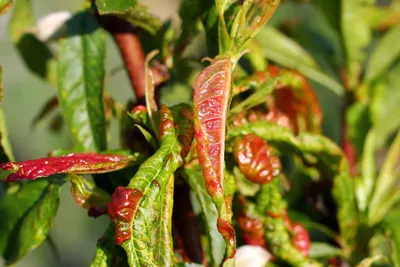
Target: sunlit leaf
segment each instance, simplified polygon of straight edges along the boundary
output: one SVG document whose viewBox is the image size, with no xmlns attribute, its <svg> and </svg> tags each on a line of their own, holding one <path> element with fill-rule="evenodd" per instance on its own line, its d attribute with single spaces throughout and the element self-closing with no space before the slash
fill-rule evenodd
<svg viewBox="0 0 400 267">
<path fill-rule="evenodd" d="M 47 179 L 42 179 L 26 183 L 17 183 L 7 188 L 6 192 L 0 201 L 0 212 L 2 215 L 2 220 L 0 220 L 0 252 L 8 264 L 14 263 L 30 251 L 38 247 L 46 238 L 50 229 L 53 225 L 59 203 L 59 192 L 61 187 L 65 180 L 64 176 L 53 176 Z"/>
<path fill-rule="evenodd" d="M 60 41 L 58 57 L 58 73 L 59 77 L 58 82 L 58 89 L 61 108 L 66 121 L 69 127 L 76 151 L 94 152 L 95 151 L 104 151 L 107 146 L 105 118 L 103 95 L 103 82 L 105 73 L 104 69 L 105 51 L 105 37 L 104 32 L 100 29 L 94 16 L 88 11 L 77 14 L 68 21 L 68 29 L 72 35 Z"/>
<path fill-rule="evenodd" d="M 133 7 L 137 4 L 137 0 L 96 0 L 95 2 L 100 14 L 117 14 L 124 13 Z"/>
</svg>

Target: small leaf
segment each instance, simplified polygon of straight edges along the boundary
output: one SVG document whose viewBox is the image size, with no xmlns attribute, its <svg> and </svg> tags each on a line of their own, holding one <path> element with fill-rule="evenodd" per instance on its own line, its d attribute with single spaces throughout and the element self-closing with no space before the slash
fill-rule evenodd
<svg viewBox="0 0 400 267">
<path fill-rule="evenodd" d="M 34 17 L 30 0 L 16 0 L 9 25 L 9 32 L 12 41 L 16 46 L 26 65 L 32 72 L 42 78 L 47 80 L 51 85 L 56 86 L 56 61 L 52 53 L 46 44 L 43 43 L 31 33 L 35 27 Z M 36 53 L 31 53 L 33 49 Z"/>
<path fill-rule="evenodd" d="M 127 12 L 128 10 L 132 8 L 137 4 L 137 0 L 96 0 L 96 5 L 100 14 L 119 14 Z"/>
<path fill-rule="evenodd" d="M 218 232 L 217 225 L 218 212 L 215 206 L 207 192 L 203 177 L 202 177 L 200 165 L 196 164 L 192 164 L 189 166 L 185 167 L 185 172 L 187 176 L 187 181 L 190 187 L 191 188 L 200 204 L 201 211 L 201 215 L 204 221 L 209 245 L 211 247 L 209 248 L 211 259 L 210 266 L 220 266 L 223 260 L 225 252 L 225 244 L 222 235 Z"/>
<path fill-rule="evenodd" d="M 262 48 L 264 52 L 264 56 L 285 67 L 296 70 L 313 80 L 323 85 L 339 96 L 343 95 L 344 89 L 342 85 L 321 71 L 320 71 L 318 66 L 314 59 L 297 43 L 275 29 L 271 27 L 264 27 L 255 38 Z M 272 42 L 268 40 L 275 40 Z"/>
<path fill-rule="evenodd" d="M 23 179 L 28 179 L 33 180 L 41 177 L 45 177 L 56 174 L 63 173 L 87 174 L 94 173 L 103 173 L 118 170 L 129 166 L 135 157 L 131 156 L 112 154 L 80 153 L 72 153 L 64 156 L 37 159 L 17 163 L 11 162 L 0 164 L 0 169 L 11 171 L 13 173 L 8 176 L 8 181 L 12 182 Z"/>
<path fill-rule="evenodd" d="M 400 48 L 394 44 L 400 42 L 400 26 L 395 26 L 388 31 L 380 40 L 373 52 L 366 67 L 366 73 L 364 79 L 368 82 L 372 81 L 376 78 L 385 73 L 389 69 L 390 65 L 396 61 L 400 56 Z"/>
<path fill-rule="evenodd" d="M 372 257 L 366 258 L 359 263 L 356 267 L 368 267 L 373 266 L 374 263 L 381 262 L 386 262 L 387 260 L 387 258 L 383 256 L 376 256 Z"/>
<path fill-rule="evenodd" d="M 9 9 L 12 5 L 13 0 L 0 0 L 0 15 L 8 11 Z"/>
<path fill-rule="evenodd" d="M 104 151 L 107 146 L 103 92 L 105 49 L 105 37 L 104 32 L 100 29 L 94 16 L 87 11 L 76 14 L 67 24 L 69 31 L 73 35 L 60 41 L 59 45 L 58 68 L 58 89 L 60 102 L 62 111 L 70 130 L 76 151 L 81 152 L 87 152 Z"/>
<path fill-rule="evenodd" d="M 337 247 L 335 247 L 327 243 L 312 242 L 311 247 L 310 246 L 309 256 L 312 258 L 330 258 L 336 256 L 343 256 L 343 253 L 341 249 Z"/>
<path fill-rule="evenodd" d="M 36 248 L 46 239 L 48 232 L 52 226 L 56 215 L 59 203 L 59 192 L 61 187 L 65 180 L 63 176 L 55 176 L 45 179 L 24 183 L 17 183 L 10 186 L 0 201 L 0 212 L 2 215 L 2 220 L 0 220 L 0 250 L 7 264 L 13 264 L 27 253 Z"/>
</svg>

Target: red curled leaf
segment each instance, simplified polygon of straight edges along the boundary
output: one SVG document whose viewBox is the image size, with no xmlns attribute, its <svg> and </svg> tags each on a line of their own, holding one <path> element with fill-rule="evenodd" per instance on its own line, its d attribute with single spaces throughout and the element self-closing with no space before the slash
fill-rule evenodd
<svg viewBox="0 0 400 267">
<path fill-rule="evenodd" d="M 309 251 L 311 244 L 311 242 L 308 231 L 301 225 L 297 223 L 292 222 L 288 216 L 287 211 L 285 211 L 283 215 L 284 223 L 287 228 L 291 234 L 292 236 L 292 240 L 291 238 L 292 243 L 296 249 L 302 253 L 305 257 L 308 257 Z"/>
<path fill-rule="evenodd" d="M 264 230 L 264 223 L 262 219 L 255 214 L 255 205 L 250 205 L 243 196 L 240 196 L 239 199 L 240 208 L 239 213 L 237 219 L 238 225 L 241 231 L 242 236 L 246 244 L 251 245 L 260 246 L 266 248 L 266 242 L 264 236 L 265 235 Z"/>
<path fill-rule="evenodd" d="M 28 179 L 33 180 L 40 177 L 46 177 L 54 174 L 63 173 L 74 173 L 78 174 L 101 173 L 109 172 L 121 169 L 129 165 L 133 161 L 133 156 L 109 154 L 85 153 L 72 153 L 67 155 L 56 157 L 51 157 L 25 161 L 17 163 L 11 162 L 0 164 L 0 169 L 12 171 L 15 172 L 9 175 L 7 181 L 12 182 L 23 179 Z"/>
<path fill-rule="evenodd" d="M 255 183 L 262 184 L 270 182 L 275 176 L 279 174 L 281 168 L 281 164 L 279 158 L 272 155 L 267 143 L 263 139 L 258 136 L 254 134 L 250 134 L 243 137 L 238 137 L 235 142 L 233 150 L 235 159 L 238 164 L 240 171 L 244 174 L 247 179 Z"/>
<path fill-rule="evenodd" d="M 120 245 L 130 238 L 132 233 L 132 224 L 133 218 L 138 206 L 139 201 L 143 197 L 143 193 L 136 189 L 125 188 L 121 186 L 117 188 L 112 196 L 112 200 L 108 206 L 108 212 L 112 221 L 115 226 L 115 240 L 116 244 Z"/>
<path fill-rule="evenodd" d="M 233 247 L 234 247 L 236 242 L 235 239 L 235 230 L 232 224 L 232 223 L 226 221 L 219 217 L 217 221 L 217 226 L 218 230 L 222 235 L 225 240 L 229 240 L 229 244 Z M 228 258 L 230 258 L 234 257 L 235 253 L 235 250 L 230 253 L 229 252 Z"/>
<path fill-rule="evenodd" d="M 228 56 L 224 56 L 215 58 L 208 67 L 201 72 L 194 83 L 194 94 L 193 98 L 194 106 L 194 117 L 198 156 L 205 180 L 208 193 L 212 196 L 222 196 L 223 192 L 224 153 L 225 141 L 225 129 L 231 82 L 232 63 Z"/>
<path fill-rule="evenodd" d="M 275 123 L 280 126 L 293 130 L 294 126 L 292 122 L 289 117 L 275 108 L 270 108 L 270 112 L 264 112 L 261 110 L 255 108 L 245 113 L 243 112 L 236 115 L 232 120 L 233 125 L 236 127 L 240 127 L 253 122 L 258 121 L 266 121 Z"/>
</svg>

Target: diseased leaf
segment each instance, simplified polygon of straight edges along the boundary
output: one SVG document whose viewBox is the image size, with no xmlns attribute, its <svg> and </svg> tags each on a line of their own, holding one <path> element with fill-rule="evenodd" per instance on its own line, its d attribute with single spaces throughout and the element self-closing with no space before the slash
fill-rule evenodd
<svg viewBox="0 0 400 267">
<path fill-rule="evenodd" d="M 105 51 L 105 36 L 103 31 L 99 27 L 95 18 L 88 10 L 77 14 L 68 21 L 67 25 L 71 36 L 60 41 L 59 48 L 58 65 L 58 89 L 60 102 L 62 111 L 70 130 L 74 144 L 75 150 L 79 152 L 87 152 L 104 151 L 107 147 L 105 115 L 103 99 L 103 82 L 105 73 L 104 69 Z"/>
<path fill-rule="evenodd" d="M 366 67 L 366 73 L 364 79 L 368 82 L 372 81 L 376 78 L 385 73 L 389 69 L 390 65 L 394 63 L 400 56 L 400 47 L 395 44 L 400 43 L 400 26 L 395 26 L 388 31 L 380 40 L 373 52 Z"/>
<path fill-rule="evenodd" d="M 191 112 L 187 105 L 182 105 L 172 108 L 172 112 L 162 104 L 160 118 L 160 136 L 161 142 L 160 147 L 155 154 L 146 160 L 141 166 L 126 188 L 119 187 L 114 194 L 108 210 L 116 229 L 116 243 L 124 248 L 128 256 L 128 262 L 130 266 L 154 265 L 169 266 L 173 264 L 174 259 L 171 230 L 171 223 L 174 179 L 173 174 L 178 167 L 182 165 L 188 151 L 194 135 Z"/>
<path fill-rule="evenodd" d="M 16 163 L 14 162 L 9 162 L 0 164 L 0 169 L 11 171 L 13 173 L 8 176 L 8 181 L 14 182 L 18 180 L 25 179 L 33 180 L 41 177 L 45 177 L 56 174 L 63 173 L 87 174 L 94 173 L 103 173 L 121 169 L 130 165 L 135 158 L 134 156 L 111 154 L 81 153 L 72 153 L 67 155 L 56 157 L 44 158 Z"/>
<path fill-rule="evenodd" d="M 127 12 L 128 10 L 132 8 L 137 4 L 137 0 L 96 0 L 96 5 L 100 14 L 119 14 Z"/>
<path fill-rule="evenodd" d="M 187 181 L 190 187 L 196 196 L 196 197 L 200 204 L 200 207 L 202 211 L 201 215 L 204 221 L 209 245 L 209 249 L 211 258 L 210 266 L 220 266 L 223 260 L 225 252 L 225 244 L 222 235 L 218 232 L 217 225 L 218 212 L 215 206 L 207 192 L 203 176 L 202 178 L 201 169 L 197 162 L 195 162 L 185 167 L 185 172 L 187 177 Z"/>
<path fill-rule="evenodd" d="M 42 43 L 36 36 L 31 33 L 35 26 L 35 21 L 30 0 L 16 0 L 9 25 L 9 32 L 12 41 L 16 46 L 23 60 L 30 71 L 42 78 L 47 80 L 52 86 L 56 86 L 56 61 L 52 53 L 46 44 Z M 31 52 L 35 50 L 35 54 Z"/>
<path fill-rule="evenodd" d="M 264 52 L 264 56 L 285 67 L 296 70 L 303 74 L 307 77 L 323 85 L 338 95 L 343 95 L 344 89 L 342 85 L 321 71 L 315 61 L 300 45 L 284 35 L 277 30 L 271 27 L 264 27 L 255 38 L 262 48 Z M 268 41 L 270 40 L 274 40 L 274 42 Z"/>
<path fill-rule="evenodd" d="M 0 15 L 8 11 L 11 6 L 12 6 L 13 0 L 0 0 Z"/>
<path fill-rule="evenodd" d="M 42 179 L 26 183 L 17 183 L 8 187 L 6 192 L 0 201 L 0 213 L 3 217 L 0 221 L 0 252 L 6 261 L 6 264 L 13 264 L 27 253 L 36 248 L 46 239 L 48 232 L 52 226 L 57 212 L 59 201 L 59 192 L 61 187 L 65 180 L 64 176 L 53 176 L 47 179 Z"/>
</svg>

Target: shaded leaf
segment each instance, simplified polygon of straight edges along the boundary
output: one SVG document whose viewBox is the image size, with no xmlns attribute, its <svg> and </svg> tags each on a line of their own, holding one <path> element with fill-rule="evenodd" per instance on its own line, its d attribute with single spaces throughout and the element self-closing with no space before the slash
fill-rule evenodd
<svg viewBox="0 0 400 267">
<path fill-rule="evenodd" d="M 400 42 L 400 26 L 397 26 L 390 29 L 380 40 L 373 52 L 366 67 L 366 71 L 364 79 L 368 82 L 373 80 L 383 74 L 389 69 L 390 65 L 394 63 L 398 59 L 400 55 L 400 48 L 395 44 Z"/>
<path fill-rule="evenodd" d="M 40 77 L 47 80 L 51 85 L 56 86 L 56 61 L 52 53 L 49 48 L 31 33 L 35 26 L 34 17 L 30 0 L 16 0 L 9 25 L 9 32 L 12 41 L 16 46 L 26 65 L 31 71 Z M 32 54 L 32 48 L 36 52 Z"/>
<path fill-rule="evenodd" d="M 48 232 L 52 226 L 56 215 L 59 203 L 59 192 L 61 187 L 65 180 L 63 176 L 52 176 L 51 178 L 38 180 L 27 183 L 17 183 L 10 186 L 0 201 L 0 212 L 2 215 L 2 220 L 0 220 L 0 250 L 7 264 L 12 264 L 18 260 L 30 251 L 36 248 L 46 239 Z"/>
<path fill-rule="evenodd" d="M 314 59 L 297 43 L 277 30 L 271 27 L 264 27 L 255 38 L 262 48 L 264 52 L 264 56 L 285 67 L 299 71 L 307 77 L 323 85 L 338 95 L 343 95 L 344 89 L 342 85 L 321 71 L 319 69 Z M 275 40 L 272 42 L 268 40 Z"/>
<path fill-rule="evenodd" d="M 104 32 L 100 29 L 94 16 L 87 11 L 76 14 L 67 24 L 71 36 L 60 41 L 59 45 L 58 68 L 58 89 L 61 108 L 70 130 L 76 151 L 84 152 L 104 151 L 107 146 L 103 92 L 105 49 L 105 37 Z"/>
<path fill-rule="evenodd" d="M 96 5 L 100 14 L 117 14 L 124 13 L 126 12 L 137 4 L 137 0 L 96 0 Z"/>
<path fill-rule="evenodd" d="M 358 156 L 362 154 L 364 144 L 368 131 L 372 125 L 370 117 L 369 109 L 368 105 L 362 102 L 356 102 L 346 110 L 346 114 L 347 130 L 347 134 L 351 141 L 351 142 L 355 147 Z"/>
<path fill-rule="evenodd" d="M 200 204 L 201 211 L 201 215 L 204 221 L 209 245 L 211 247 L 209 248 L 211 259 L 210 266 L 220 266 L 223 260 L 225 252 L 225 244 L 222 235 L 218 232 L 217 225 L 218 212 L 215 206 L 207 192 L 205 184 L 202 175 L 200 166 L 197 164 L 193 164 L 185 167 L 185 172 L 187 177 L 187 181 L 191 189 L 194 193 L 196 197 Z"/>
<path fill-rule="evenodd" d="M 59 101 L 56 95 L 47 101 L 40 111 L 34 118 L 32 122 L 32 125 L 35 126 L 50 113 L 59 106 Z"/>
<path fill-rule="evenodd" d="M 8 176 L 8 180 L 13 182 L 22 179 L 28 179 L 33 180 L 41 177 L 45 177 L 60 173 L 73 173 L 80 174 L 99 173 L 103 173 L 118 170 L 128 166 L 135 160 L 134 156 L 121 155 L 115 154 L 78 153 L 72 153 L 67 155 L 56 157 L 44 158 L 16 163 L 14 162 L 9 162 L 0 164 L 1 169 L 14 172 Z"/>
</svg>

